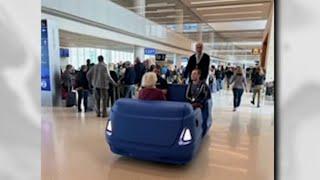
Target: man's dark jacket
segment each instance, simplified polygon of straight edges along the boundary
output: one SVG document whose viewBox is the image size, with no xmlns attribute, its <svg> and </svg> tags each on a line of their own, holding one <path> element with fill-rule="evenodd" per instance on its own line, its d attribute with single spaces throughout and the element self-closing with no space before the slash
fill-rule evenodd
<svg viewBox="0 0 320 180">
<path fill-rule="evenodd" d="M 209 71 L 210 60 L 210 56 L 208 54 L 204 53 L 203 54 L 203 55 L 198 65 L 196 59 L 196 54 L 192 55 L 189 59 L 184 75 L 185 78 L 189 77 L 190 78 L 192 71 L 197 68 L 201 70 L 201 73 L 200 80 L 204 80 L 204 82 L 207 78 Z"/>
</svg>

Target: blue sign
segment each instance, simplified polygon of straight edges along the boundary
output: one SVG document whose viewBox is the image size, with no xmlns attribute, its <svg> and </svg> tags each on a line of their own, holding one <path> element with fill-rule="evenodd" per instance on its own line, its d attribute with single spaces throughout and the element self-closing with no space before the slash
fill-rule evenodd
<svg viewBox="0 0 320 180">
<path fill-rule="evenodd" d="M 41 90 L 45 91 L 49 91 L 51 90 L 50 81 L 50 65 L 49 56 L 48 37 L 47 20 L 42 20 L 41 23 Z"/>
<path fill-rule="evenodd" d="M 147 55 L 155 55 L 156 53 L 156 49 L 152 48 L 145 48 L 144 50 L 144 54 Z"/>
<path fill-rule="evenodd" d="M 62 58 L 69 57 L 69 49 L 61 48 L 60 49 L 60 57 Z"/>
<path fill-rule="evenodd" d="M 191 24 L 184 24 L 183 27 L 184 32 L 197 32 L 199 29 L 198 24 L 193 23 Z"/>
</svg>

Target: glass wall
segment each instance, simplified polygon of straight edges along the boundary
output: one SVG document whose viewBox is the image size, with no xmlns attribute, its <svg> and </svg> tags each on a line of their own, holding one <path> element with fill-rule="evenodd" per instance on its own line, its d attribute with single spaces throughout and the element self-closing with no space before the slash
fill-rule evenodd
<svg viewBox="0 0 320 180">
<path fill-rule="evenodd" d="M 134 54 L 133 52 L 121 51 L 102 49 L 90 48 L 69 48 L 69 54 L 68 63 L 73 65 L 76 69 L 79 69 L 82 65 L 86 64 L 86 60 L 90 58 L 91 62 L 97 64 L 98 62 L 97 57 L 100 55 L 104 56 L 105 62 L 106 63 L 115 63 L 129 61 L 133 64 L 134 58 Z"/>
</svg>

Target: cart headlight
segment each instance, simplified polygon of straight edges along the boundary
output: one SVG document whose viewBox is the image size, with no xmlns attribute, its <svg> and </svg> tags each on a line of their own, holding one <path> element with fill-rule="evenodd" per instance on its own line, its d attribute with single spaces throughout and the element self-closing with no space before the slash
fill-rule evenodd
<svg viewBox="0 0 320 180">
<path fill-rule="evenodd" d="M 180 136 L 179 143 L 179 145 L 186 145 L 191 143 L 192 139 L 192 137 L 190 129 L 186 128 L 184 128 Z"/>
<path fill-rule="evenodd" d="M 109 118 L 109 120 L 107 120 L 106 131 L 108 135 L 111 135 L 112 133 L 112 122 Z"/>
</svg>

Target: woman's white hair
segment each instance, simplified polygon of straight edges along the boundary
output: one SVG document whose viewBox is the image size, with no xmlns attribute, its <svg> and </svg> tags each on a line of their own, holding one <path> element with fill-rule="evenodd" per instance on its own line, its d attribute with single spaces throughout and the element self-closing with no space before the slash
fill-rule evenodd
<svg viewBox="0 0 320 180">
<path fill-rule="evenodd" d="M 147 74 L 146 72 L 142 78 L 142 81 L 141 86 L 144 87 L 148 88 L 155 87 L 156 83 L 158 79 L 157 80 L 157 75 L 153 72 L 147 72 Z"/>
</svg>

